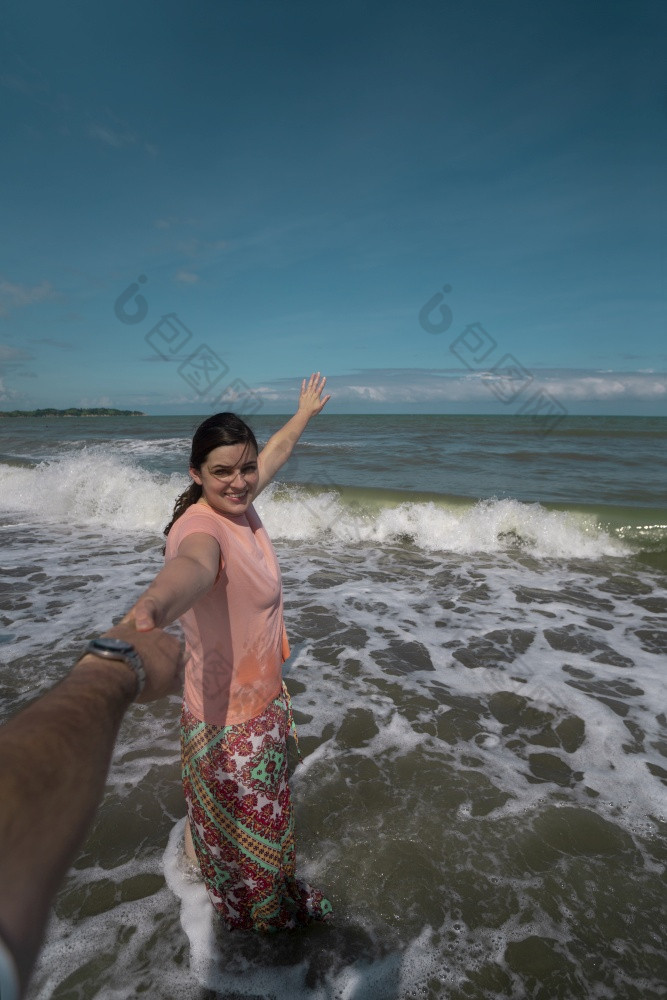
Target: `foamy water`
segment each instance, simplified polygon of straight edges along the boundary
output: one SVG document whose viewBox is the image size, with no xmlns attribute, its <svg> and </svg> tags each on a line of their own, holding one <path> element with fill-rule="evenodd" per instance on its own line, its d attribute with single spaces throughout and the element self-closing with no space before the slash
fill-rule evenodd
<svg viewBox="0 0 667 1000">
<path fill-rule="evenodd" d="M 121 731 L 105 796 L 90 838 L 61 892 L 29 997 L 165 998 L 274 997 L 279 1000 L 530 997 L 659 997 L 665 982 L 664 836 L 667 829 L 667 758 L 664 666 L 667 647 L 667 580 L 663 571 L 640 560 L 637 544 L 604 526 L 591 510 L 561 511 L 507 496 L 474 501 L 357 497 L 319 481 L 318 489 L 285 484 L 263 494 L 257 506 L 275 542 L 284 577 L 287 626 L 293 649 L 287 672 L 305 763 L 293 772 L 300 868 L 335 904 L 335 923 L 269 939 L 220 932 L 201 886 L 183 863 L 181 842 L 184 807 L 179 778 L 178 699 L 131 709 Z M 125 610 L 161 564 L 161 529 L 186 478 L 167 463 L 155 469 L 153 449 L 69 444 L 33 467 L 5 466 L 0 487 L 2 516 L 0 705 L 5 715 L 65 671 L 85 640 Z"/>
<path fill-rule="evenodd" d="M 409 540 L 425 551 L 444 551 L 460 553 L 505 551 L 519 546 L 540 556 L 581 556 L 593 558 L 605 555 L 626 555 L 632 550 L 600 528 L 593 516 L 545 510 L 540 504 L 493 498 L 453 510 L 430 502 L 405 502 L 374 513 L 355 513 L 337 490 L 314 493 L 295 486 L 269 486 L 256 505 L 273 539 L 316 540 L 328 533 L 348 543 L 360 541 L 384 544 Z M 33 468 L 9 467 L 4 470 L 0 500 L 0 510 L 37 515 L 59 523 L 68 519 L 78 524 L 109 527 L 132 532 L 158 532 L 169 518 L 175 496 L 188 485 L 189 480 L 176 472 L 168 475 L 148 471 L 137 463 L 133 454 L 99 446 L 66 453 L 39 463 Z"/>
</svg>

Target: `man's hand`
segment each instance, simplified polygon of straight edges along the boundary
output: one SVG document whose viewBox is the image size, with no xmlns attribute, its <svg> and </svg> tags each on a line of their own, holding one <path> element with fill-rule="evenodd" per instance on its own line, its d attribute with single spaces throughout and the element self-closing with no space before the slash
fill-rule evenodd
<svg viewBox="0 0 667 1000">
<path fill-rule="evenodd" d="M 146 683 L 142 694 L 135 700 L 139 703 L 147 703 L 171 694 L 181 692 L 185 662 L 182 644 L 175 637 L 155 628 L 150 631 L 139 631 L 130 623 L 122 622 L 105 632 L 105 636 L 121 639 L 132 644 L 140 656 L 146 672 Z"/>
</svg>

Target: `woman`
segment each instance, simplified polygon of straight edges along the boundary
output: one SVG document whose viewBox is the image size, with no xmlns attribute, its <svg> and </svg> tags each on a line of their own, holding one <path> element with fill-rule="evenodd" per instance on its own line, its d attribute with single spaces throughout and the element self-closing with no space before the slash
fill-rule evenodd
<svg viewBox="0 0 667 1000">
<path fill-rule="evenodd" d="M 127 616 L 139 631 L 164 626 L 180 617 L 186 640 L 187 659 L 181 729 L 183 780 L 189 819 L 185 850 L 193 848 L 213 904 L 229 928 L 273 931 L 328 917 L 332 906 L 320 892 L 295 878 L 293 818 L 286 761 L 286 739 L 292 722 L 289 698 L 280 670 L 289 652 L 283 621 L 281 577 L 273 548 L 252 503 L 287 460 L 309 420 L 323 409 L 330 396 L 322 396 L 326 380 L 317 373 L 302 382 L 297 412 L 267 443 L 259 455 L 253 431 L 232 413 L 215 414 L 200 425 L 193 438 L 189 472 L 193 484 L 176 500 L 173 519 L 166 529 L 165 566 Z"/>
</svg>

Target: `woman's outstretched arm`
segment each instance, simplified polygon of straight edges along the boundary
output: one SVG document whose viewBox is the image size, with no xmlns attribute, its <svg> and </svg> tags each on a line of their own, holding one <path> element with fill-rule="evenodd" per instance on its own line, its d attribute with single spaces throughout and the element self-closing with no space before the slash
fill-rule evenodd
<svg viewBox="0 0 667 1000">
<path fill-rule="evenodd" d="M 217 541 L 212 536 L 202 532 L 196 532 L 187 536 L 180 544 L 177 555 L 166 564 L 122 621 L 133 624 L 138 631 L 148 631 L 153 628 L 166 626 L 192 607 L 196 600 L 213 586 L 220 568 L 220 548 Z"/>
<path fill-rule="evenodd" d="M 312 417 L 319 414 L 330 398 L 330 393 L 321 398 L 327 380 L 318 372 L 312 374 L 307 382 L 303 379 L 301 388 L 297 412 L 284 426 L 271 437 L 258 456 L 259 479 L 255 497 L 261 492 L 290 457 L 294 447 Z"/>
</svg>

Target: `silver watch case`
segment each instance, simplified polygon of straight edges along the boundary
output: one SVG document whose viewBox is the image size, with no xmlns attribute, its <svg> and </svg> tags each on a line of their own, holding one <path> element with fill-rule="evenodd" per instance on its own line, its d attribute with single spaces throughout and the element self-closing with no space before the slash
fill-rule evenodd
<svg viewBox="0 0 667 1000">
<path fill-rule="evenodd" d="M 124 640 L 108 637 L 99 637 L 89 641 L 85 649 L 85 653 L 89 653 L 102 658 L 124 661 L 134 670 L 137 680 L 137 691 L 135 697 L 139 696 L 145 687 L 146 675 L 144 667 L 140 657 L 135 648 L 129 643 Z"/>
</svg>

